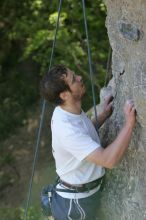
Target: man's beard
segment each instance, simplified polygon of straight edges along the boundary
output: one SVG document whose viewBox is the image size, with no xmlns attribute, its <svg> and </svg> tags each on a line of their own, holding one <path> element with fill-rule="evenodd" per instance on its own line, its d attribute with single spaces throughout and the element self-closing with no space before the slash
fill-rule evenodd
<svg viewBox="0 0 146 220">
<path fill-rule="evenodd" d="M 86 91 L 85 86 L 83 91 L 80 95 L 76 94 L 78 95 L 73 94 L 72 96 L 75 101 L 82 101 L 82 100 L 85 95 Z"/>
</svg>

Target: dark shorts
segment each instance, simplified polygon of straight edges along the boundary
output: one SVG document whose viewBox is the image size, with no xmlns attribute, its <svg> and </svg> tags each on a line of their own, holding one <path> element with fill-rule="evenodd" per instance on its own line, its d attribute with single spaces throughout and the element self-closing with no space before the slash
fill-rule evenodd
<svg viewBox="0 0 146 220">
<path fill-rule="evenodd" d="M 100 191 L 99 191 L 94 194 L 86 198 L 78 199 L 70 199 L 64 198 L 59 195 L 55 192 L 52 198 L 52 205 L 51 203 L 52 209 L 52 214 L 55 220 L 96 220 L 97 218 L 97 211 L 99 206 L 100 198 Z"/>
</svg>

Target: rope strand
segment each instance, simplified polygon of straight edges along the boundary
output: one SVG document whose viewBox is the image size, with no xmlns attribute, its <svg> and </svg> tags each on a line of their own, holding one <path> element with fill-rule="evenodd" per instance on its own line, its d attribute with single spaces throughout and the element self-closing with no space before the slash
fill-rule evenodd
<svg viewBox="0 0 146 220">
<path fill-rule="evenodd" d="M 35 150 L 34 158 L 32 166 L 32 171 L 30 181 L 28 192 L 28 194 L 26 206 L 24 214 L 24 220 L 27 220 L 28 206 L 29 208 L 30 199 L 32 190 L 32 186 L 33 180 L 36 164 L 37 159 L 38 155 L 38 151 L 40 142 L 41 133 L 43 124 L 44 116 L 46 106 L 46 102 L 47 101 L 43 100 L 42 110 L 41 114 L 39 127 L 38 132 L 37 139 L 36 143 Z M 56 39 L 59 25 L 60 11 L 61 13 L 62 0 L 60 0 L 58 10 L 58 15 L 57 19 L 55 32 L 52 48 L 50 59 L 49 70 L 51 69 L 53 57 L 54 55 L 54 50 L 56 43 Z"/>
<path fill-rule="evenodd" d="M 82 4 L 83 10 L 84 20 L 85 30 L 87 42 L 88 56 L 88 60 L 89 70 L 91 83 L 92 91 L 93 102 L 95 115 L 96 125 L 96 129 L 98 132 L 98 126 L 97 111 L 96 106 L 95 93 L 93 81 L 93 74 L 92 67 L 91 54 L 89 42 L 88 33 L 87 21 L 86 14 L 85 6 L 85 2 L 86 1 L 82 0 Z"/>
</svg>

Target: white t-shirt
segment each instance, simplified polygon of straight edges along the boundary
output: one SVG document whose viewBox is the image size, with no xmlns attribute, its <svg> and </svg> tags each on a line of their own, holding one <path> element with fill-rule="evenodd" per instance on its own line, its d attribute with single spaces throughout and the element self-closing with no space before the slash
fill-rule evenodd
<svg viewBox="0 0 146 220">
<path fill-rule="evenodd" d="M 90 119 L 86 115 L 83 111 L 80 115 L 74 114 L 68 112 L 63 110 L 60 106 L 55 108 L 53 115 L 51 123 L 52 135 L 52 148 L 56 166 L 56 171 L 59 177 L 64 181 L 68 183 L 73 185 L 77 184 L 81 184 L 90 182 L 104 175 L 105 171 L 103 167 L 95 165 L 95 164 L 90 162 L 85 159 L 89 154 L 99 147 L 101 147 L 99 138 L 97 133 Z M 85 193 L 77 193 L 79 198 L 86 197 L 94 193 L 96 189 L 93 190 L 93 192 Z M 66 195 L 70 193 L 56 192 L 64 197 L 70 198 L 74 198 L 73 192 L 69 195 Z"/>
</svg>

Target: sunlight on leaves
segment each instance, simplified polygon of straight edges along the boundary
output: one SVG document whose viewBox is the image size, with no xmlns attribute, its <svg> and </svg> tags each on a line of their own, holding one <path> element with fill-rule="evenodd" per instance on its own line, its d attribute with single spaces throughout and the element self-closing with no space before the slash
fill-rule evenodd
<svg viewBox="0 0 146 220">
<path fill-rule="evenodd" d="M 56 12 L 52 14 L 49 16 L 49 21 L 52 25 L 56 25 L 58 14 L 58 12 Z M 61 26 L 65 25 L 64 24 L 65 19 L 67 19 L 67 13 L 63 12 L 60 14 L 59 25 Z"/>
</svg>

